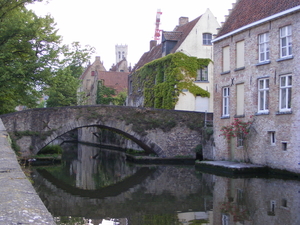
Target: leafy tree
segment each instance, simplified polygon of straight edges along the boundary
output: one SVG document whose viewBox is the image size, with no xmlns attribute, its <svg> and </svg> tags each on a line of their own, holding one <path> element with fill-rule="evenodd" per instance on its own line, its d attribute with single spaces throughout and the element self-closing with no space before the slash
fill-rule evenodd
<svg viewBox="0 0 300 225">
<path fill-rule="evenodd" d="M 117 105 L 124 105 L 127 97 L 127 90 L 124 91 L 121 92 L 120 91 L 114 99 L 114 104 Z"/>
<path fill-rule="evenodd" d="M 97 95 L 96 104 L 104 104 L 109 105 L 107 104 L 112 104 L 114 100 L 114 95 L 115 97 L 116 93 L 115 89 L 108 87 L 105 86 L 101 84 L 101 82 L 98 83 Z"/>
<path fill-rule="evenodd" d="M 102 83 L 100 81 L 98 84 L 97 95 L 96 104 L 104 104 L 109 105 L 107 104 L 120 105 L 124 105 L 127 96 L 127 92 L 126 90 L 118 93 L 119 94 L 116 94 L 116 90 L 112 88 L 102 85 Z"/>
<path fill-rule="evenodd" d="M 68 106 L 77 105 L 77 95 L 76 95 L 80 80 L 71 75 L 73 74 L 68 66 L 67 68 L 58 70 L 57 74 L 52 79 L 50 83 L 50 87 L 46 91 L 46 95 L 47 93 L 49 97 L 46 104 L 46 107 L 53 107 Z"/>
<path fill-rule="evenodd" d="M 25 105 L 28 107 L 36 107 L 38 98 L 41 96 L 41 90 L 47 83 L 51 75 L 51 66 L 54 60 L 58 57 L 60 38 L 56 33 L 54 20 L 49 15 L 43 18 L 35 15 L 32 11 L 28 10 L 23 6 L 27 3 L 35 2 L 33 0 L 27 1 L 0 0 L 0 114 L 5 113 L 12 112 L 17 105 Z"/>
<path fill-rule="evenodd" d="M 53 107 L 68 106 L 77 105 L 77 95 L 77 91 L 80 83 L 78 78 L 83 72 L 84 68 L 84 64 L 88 63 L 92 53 L 94 53 L 94 48 L 86 45 L 83 49 L 79 43 L 80 42 L 75 42 L 70 45 L 72 46 L 65 45 L 61 47 L 60 52 L 62 60 L 57 61 L 56 68 L 53 72 L 53 76 L 49 83 L 49 87 L 46 88 L 46 94 L 50 97 L 47 101 L 47 107 Z"/>
<path fill-rule="evenodd" d="M 80 76 L 84 71 L 84 69 L 89 62 L 93 53 L 95 53 L 95 48 L 88 45 L 84 46 L 84 48 L 83 49 L 79 42 L 74 42 L 70 45 L 72 46 L 66 45 L 65 44 L 62 48 L 63 59 L 60 63 L 65 67 L 69 67 L 73 76 L 77 78 L 81 77 Z"/>
</svg>

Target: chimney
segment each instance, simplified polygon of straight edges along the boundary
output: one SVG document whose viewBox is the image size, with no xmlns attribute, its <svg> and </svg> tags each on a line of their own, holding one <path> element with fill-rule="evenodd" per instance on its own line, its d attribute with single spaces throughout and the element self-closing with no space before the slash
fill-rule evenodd
<svg viewBox="0 0 300 225">
<path fill-rule="evenodd" d="M 95 61 L 100 61 L 100 56 L 96 56 L 95 59 Z"/>
<path fill-rule="evenodd" d="M 152 49 L 153 48 L 157 45 L 157 41 L 155 40 L 151 40 L 150 43 L 150 52 Z"/>
<path fill-rule="evenodd" d="M 189 18 L 187 17 L 180 17 L 179 20 L 179 26 L 181 26 L 187 24 L 189 22 Z"/>
</svg>

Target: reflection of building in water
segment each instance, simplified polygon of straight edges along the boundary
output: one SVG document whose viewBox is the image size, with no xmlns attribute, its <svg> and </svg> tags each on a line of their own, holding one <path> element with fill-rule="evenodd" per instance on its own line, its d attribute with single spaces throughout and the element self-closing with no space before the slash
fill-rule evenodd
<svg viewBox="0 0 300 225">
<path fill-rule="evenodd" d="M 181 224 L 189 225 L 190 224 L 197 224 L 208 225 L 212 224 L 212 217 L 213 213 L 212 211 L 202 212 L 194 212 L 190 211 L 192 212 L 179 212 L 178 215 L 178 219 Z"/>
<path fill-rule="evenodd" d="M 232 179 L 220 177 L 216 177 L 214 192 L 214 202 L 213 225 L 220 225 L 243 224 L 249 225 L 264 224 L 300 224 L 300 217 L 299 213 L 300 207 L 300 190 L 298 181 L 273 180 L 250 178 L 252 179 Z"/>
</svg>

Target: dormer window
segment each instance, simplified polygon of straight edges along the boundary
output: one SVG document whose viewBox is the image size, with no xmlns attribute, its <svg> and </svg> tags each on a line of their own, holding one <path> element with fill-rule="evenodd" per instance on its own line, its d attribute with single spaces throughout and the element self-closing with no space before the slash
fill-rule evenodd
<svg viewBox="0 0 300 225">
<path fill-rule="evenodd" d="M 203 45 L 212 45 L 211 41 L 212 39 L 212 34 L 208 33 L 203 33 Z"/>
</svg>

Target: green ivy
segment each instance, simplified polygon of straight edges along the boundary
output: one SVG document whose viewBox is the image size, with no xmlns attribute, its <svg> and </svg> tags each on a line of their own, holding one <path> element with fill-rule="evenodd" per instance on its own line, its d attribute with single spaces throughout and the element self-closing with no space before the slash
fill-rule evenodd
<svg viewBox="0 0 300 225">
<path fill-rule="evenodd" d="M 134 86 L 133 87 L 133 93 L 137 94 L 139 90 L 143 90 L 144 98 L 144 106 L 147 107 L 169 109 L 174 109 L 175 106 L 178 100 L 179 95 L 183 89 L 186 89 L 195 96 L 209 97 L 210 93 L 206 91 L 194 84 L 195 79 L 197 75 L 197 70 L 203 68 L 208 65 L 211 61 L 210 59 L 201 59 L 188 56 L 181 52 L 170 54 L 162 58 L 152 61 L 133 73 L 132 77 Z"/>
</svg>

